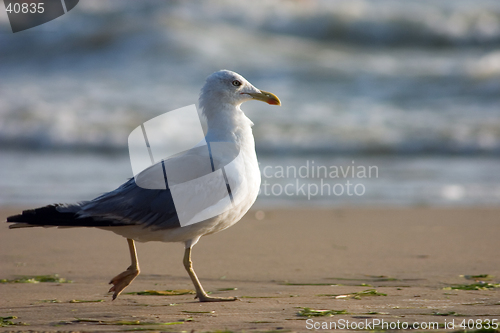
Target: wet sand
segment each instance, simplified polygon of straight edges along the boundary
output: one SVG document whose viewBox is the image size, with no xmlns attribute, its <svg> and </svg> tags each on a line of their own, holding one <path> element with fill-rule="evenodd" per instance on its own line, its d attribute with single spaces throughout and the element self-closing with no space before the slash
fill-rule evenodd
<svg viewBox="0 0 500 333">
<path fill-rule="evenodd" d="M 486 324 L 487 320 L 500 319 L 500 288 L 481 290 L 450 290 L 445 288 L 455 284 L 471 284 L 476 282 L 460 276 L 487 274 L 494 276 L 489 283 L 500 283 L 500 209 L 416 209 L 399 209 L 265 210 L 265 219 L 257 220 L 255 211 L 251 212 L 238 224 L 223 232 L 202 238 L 193 251 L 194 267 L 204 287 L 214 295 L 239 296 L 240 300 L 228 303 L 198 303 L 191 294 L 176 296 L 148 296 L 124 294 L 135 291 L 192 289 L 192 285 L 182 265 L 183 248 L 181 244 L 138 243 L 138 252 L 142 274 L 113 302 L 107 292 L 109 279 L 130 265 L 126 240 L 110 232 L 85 228 L 77 229 L 34 228 L 8 231 L 6 222 L 0 225 L 0 279 L 13 279 L 19 276 L 57 274 L 73 283 L 0 283 L 0 317 L 17 316 L 11 322 L 28 324 L 2 327 L 3 331 L 109 331 L 148 330 L 201 332 L 221 330 L 242 331 L 305 331 L 316 323 L 369 322 L 378 320 L 388 323 L 438 322 L 440 327 L 453 321 L 457 327 L 464 320 L 474 319 Z M 297 314 L 304 307 L 319 310 L 346 310 L 347 314 L 317 317 L 302 317 Z M 4 208 L 0 213 L 1 221 L 18 210 Z M 354 293 L 375 289 L 378 295 L 365 296 Z M 103 302 L 71 303 L 72 300 L 99 301 Z"/>
</svg>

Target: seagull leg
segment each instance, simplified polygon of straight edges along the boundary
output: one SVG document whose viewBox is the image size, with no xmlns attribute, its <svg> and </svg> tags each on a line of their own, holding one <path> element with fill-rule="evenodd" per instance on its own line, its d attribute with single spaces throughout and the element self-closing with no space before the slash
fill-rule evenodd
<svg viewBox="0 0 500 333">
<path fill-rule="evenodd" d="M 130 239 L 127 239 L 128 244 L 131 258 L 131 266 L 128 267 L 127 270 L 114 277 L 109 283 L 113 285 L 108 292 L 114 292 L 112 299 L 115 300 L 118 295 L 138 276 L 140 272 L 136 250 L 134 240 Z"/>
<path fill-rule="evenodd" d="M 191 246 L 186 247 L 183 261 L 185 269 L 186 269 L 193 283 L 196 290 L 196 297 L 202 302 L 208 302 L 229 301 L 234 301 L 238 299 L 235 297 L 212 297 L 207 295 L 198 279 L 194 270 L 192 266 L 191 255 Z"/>
</svg>

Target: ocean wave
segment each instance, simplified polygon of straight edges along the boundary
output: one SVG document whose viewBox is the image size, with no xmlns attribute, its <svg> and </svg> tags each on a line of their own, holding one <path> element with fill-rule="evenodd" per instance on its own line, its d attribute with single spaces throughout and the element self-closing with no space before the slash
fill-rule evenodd
<svg viewBox="0 0 500 333">
<path fill-rule="evenodd" d="M 255 125 L 254 130 L 259 151 L 268 154 L 329 154 L 348 153 L 381 154 L 498 154 L 500 147 L 499 91 L 500 87 L 500 2 L 487 0 L 471 1 L 452 0 L 444 1 L 421 0 L 255 1 L 249 7 L 247 2 L 230 0 L 181 2 L 85 0 L 66 15 L 36 29 L 16 34 L 7 33 L 8 21 L 0 21 L 0 44 L 9 46 L 1 48 L 0 117 L 0 147 L 17 147 L 21 149 L 45 149 L 113 151 L 126 151 L 126 138 L 133 128 L 159 114 L 194 103 L 206 76 L 215 70 L 226 68 L 240 72 L 257 86 L 274 92 L 283 100 L 280 111 L 264 112 L 262 106 L 244 105 Z"/>
<path fill-rule="evenodd" d="M 500 126 L 466 127 L 441 128 L 433 131 L 415 131 L 410 128 L 405 131 L 403 125 L 398 130 L 387 128 L 372 128 L 357 126 L 327 130 L 316 124 L 288 126 L 281 127 L 275 124 L 257 122 L 254 127 L 257 154 L 265 156 L 295 156 L 378 155 L 471 155 L 500 156 Z M 105 131 L 94 128 L 84 121 L 80 121 L 81 130 L 77 132 L 56 131 L 57 126 L 38 126 L 37 130 L 18 127 L 19 131 L 5 131 L 0 125 L 0 149 L 23 151 L 37 150 L 77 152 L 86 151 L 97 154 L 107 154 L 111 153 L 128 154 L 127 138 L 129 133 L 128 127 L 108 127 Z"/>
<path fill-rule="evenodd" d="M 29 32 L 17 44 L 9 39 L 10 50 L 15 53 L 22 53 L 24 40 L 47 46 L 46 50 L 62 53 L 81 52 L 89 53 L 107 49 L 151 46 L 151 37 L 162 38 L 167 42 L 176 44 L 175 32 L 186 28 L 191 22 L 195 24 L 226 24 L 228 29 L 244 29 L 250 31 L 289 35 L 309 39 L 379 47 L 390 46 L 421 47 L 498 46 L 500 42 L 500 2 L 493 0 L 478 0 L 474 1 L 456 0 L 437 1 L 429 0 L 368 0 L 276 1 L 256 0 L 251 7 L 244 1 L 231 0 L 178 2 L 138 1 L 112 1 L 89 0 L 79 3 L 75 10 L 63 17 Z M 4 16 L 0 23 L 0 31 L 9 32 L 8 22 Z M 5 41 L 8 34 L 4 33 L 0 35 L 0 41 Z M 145 38 L 145 31 L 150 38 Z M 58 50 L 52 49 L 57 44 Z"/>
<path fill-rule="evenodd" d="M 301 8 L 295 4 L 297 10 L 291 15 L 278 11 L 278 19 L 263 20 L 261 27 L 269 31 L 295 35 L 308 38 L 355 44 L 378 46 L 431 47 L 450 47 L 478 45 L 498 45 L 500 41 L 500 4 L 495 1 L 468 2 L 464 1 L 403 1 L 385 0 L 381 1 L 353 0 L 343 1 L 321 1 L 309 4 L 311 8 Z"/>
</svg>

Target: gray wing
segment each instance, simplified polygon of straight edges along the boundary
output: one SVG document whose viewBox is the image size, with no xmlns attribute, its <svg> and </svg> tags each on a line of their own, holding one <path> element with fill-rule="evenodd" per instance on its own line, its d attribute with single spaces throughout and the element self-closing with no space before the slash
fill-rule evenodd
<svg viewBox="0 0 500 333">
<path fill-rule="evenodd" d="M 141 187 L 136 184 L 136 179 L 131 179 L 114 191 L 105 194 L 89 202 L 81 204 L 78 213 L 81 217 L 91 217 L 111 221 L 116 225 L 141 225 L 145 227 L 153 227 L 157 229 L 167 229 L 181 227 L 179 217 L 176 211 L 172 195 L 166 180 L 162 178 L 160 183 L 165 184 L 167 189 L 148 189 L 140 183 Z M 143 170 L 139 179 L 150 179 L 153 183 L 159 179 L 149 176 L 163 164 L 163 176 L 169 175 L 168 183 L 177 184 L 184 183 L 205 175 L 213 171 L 210 161 L 219 168 L 231 161 L 238 155 L 239 150 L 234 148 L 234 144 L 228 143 L 212 144 L 212 154 L 210 154 L 207 146 L 197 147 Z M 212 193 L 211 201 L 216 202 L 224 197 L 223 193 Z M 183 199 L 197 201 L 199 197 L 184 194 Z M 190 189 L 194 193 L 199 189 L 195 187 Z"/>
<path fill-rule="evenodd" d="M 136 185 L 134 178 L 132 178 L 115 190 L 105 194 L 91 201 L 87 202 L 81 204 L 78 214 L 82 217 L 88 217 L 101 218 L 107 220 L 116 221 L 116 225 L 141 225 L 145 227 L 153 227 L 157 229 L 168 229 L 180 227 L 180 223 L 177 214 L 170 189 L 156 190 L 142 188 Z"/>
</svg>

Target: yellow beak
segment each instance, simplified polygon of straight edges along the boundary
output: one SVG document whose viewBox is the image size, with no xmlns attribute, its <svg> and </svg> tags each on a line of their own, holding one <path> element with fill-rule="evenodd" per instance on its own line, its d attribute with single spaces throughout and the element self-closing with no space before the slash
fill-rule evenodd
<svg viewBox="0 0 500 333">
<path fill-rule="evenodd" d="M 281 103 L 279 99 L 275 94 L 261 90 L 260 89 L 260 93 L 248 93 L 246 94 L 250 95 L 253 99 L 265 102 L 271 105 L 281 105 Z"/>
</svg>

